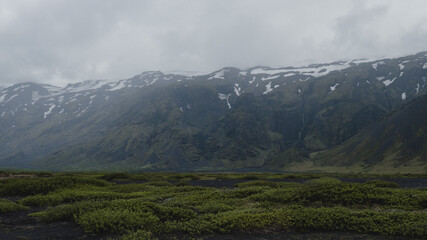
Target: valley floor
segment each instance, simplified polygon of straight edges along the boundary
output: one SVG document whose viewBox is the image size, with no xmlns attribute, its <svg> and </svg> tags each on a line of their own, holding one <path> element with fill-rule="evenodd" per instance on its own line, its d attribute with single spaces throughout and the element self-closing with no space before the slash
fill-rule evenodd
<svg viewBox="0 0 427 240">
<path fill-rule="evenodd" d="M 22 174 L 3 172 L 0 181 L 0 239 L 204 239 L 346 239 L 424 239 L 427 235 L 427 178 L 423 175 L 369 175 L 295 174 L 257 173 L 150 173 L 133 174 L 115 173 L 28 173 Z"/>
</svg>

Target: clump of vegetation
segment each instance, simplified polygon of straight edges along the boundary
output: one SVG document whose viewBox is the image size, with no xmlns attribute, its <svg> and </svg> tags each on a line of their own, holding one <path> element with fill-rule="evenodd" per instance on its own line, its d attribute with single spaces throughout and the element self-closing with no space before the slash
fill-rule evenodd
<svg viewBox="0 0 427 240">
<path fill-rule="evenodd" d="M 73 187 L 85 185 L 89 185 L 103 187 L 108 185 L 108 183 L 104 181 L 93 178 L 87 177 L 63 176 L 54 176 L 56 177 L 34 178 L 11 179 L 3 180 L 0 185 L 0 196 L 22 196 L 40 194 L 46 194 L 55 190 Z"/>
<path fill-rule="evenodd" d="M 177 182 L 174 184 L 174 185 L 178 187 L 181 186 L 189 186 L 190 185 L 189 181 L 185 180 L 181 180 Z"/>
<path fill-rule="evenodd" d="M 338 184 L 342 182 L 342 181 L 336 178 L 330 177 L 323 177 L 315 179 L 309 181 L 308 183 L 321 184 Z"/>
<path fill-rule="evenodd" d="M 28 210 L 29 208 L 25 206 L 18 204 L 12 201 L 6 199 L 0 198 L 0 213 L 5 213 L 17 211 L 24 210 Z"/>
<path fill-rule="evenodd" d="M 101 189 L 87 188 L 82 189 L 65 189 L 53 192 L 46 194 L 40 194 L 29 196 L 19 200 L 18 202 L 24 205 L 29 206 L 51 206 L 60 204 L 65 203 L 72 203 L 80 201 L 91 200 L 111 200 L 115 199 L 126 198 L 127 194 L 119 193 L 108 191 Z"/>
<path fill-rule="evenodd" d="M 366 184 L 371 184 L 377 186 L 375 187 L 388 188 L 399 188 L 399 185 L 397 183 L 383 180 L 369 180 L 371 181 L 367 181 Z"/>
<path fill-rule="evenodd" d="M 125 173 L 108 173 L 98 178 L 103 179 L 108 181 L 119 180 L 127 180 L 131 178 L 131 176 L 129 174 Z"/>
<path fill-rule="evenodd" d="M 119 210 L 121 211 L 110 209 L 100 209 L 80 215 L 75 221 L 81 226 L 82 226 L 85 231 L 90 232 L 100 232 L 121 233 L 125 233 L 130 230 L 135 229 L 151 229 L 158 225 L 159 225 L 159 219 L 150 212 L 146 212 L 142 210 Z"/>
</svg>

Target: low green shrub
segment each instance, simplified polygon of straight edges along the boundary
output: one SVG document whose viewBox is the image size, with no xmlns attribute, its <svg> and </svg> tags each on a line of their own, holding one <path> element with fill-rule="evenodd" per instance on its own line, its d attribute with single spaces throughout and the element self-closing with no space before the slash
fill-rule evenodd
<svg viewBox="0 0 427 240">
<path fill-rule="evenodd" d="M 71 204 L 66 204 L 60 205 L 53 207 L 49 207 L 43 211 L 30 214 L 30 216 L 37 217 L 41 219 L 41 220 L 45 222 L 68 221 L 73 220 L 73 218 L 80 215 L 81 213 L 95 211 L 95 210 L 104 208 L 111 203 L 107 201 L 81 201 L 83 202 L 78 202 Z"/>
<path fill-rule="evenodd" d="M 269 189 L 263 192 L 252 195 L 248 198 L 254 201 L 261 202 L 274 203 L 291 204 L 298 203 L 299 199 L 299 196 L 297 191 L 293 189 Z"/>
<path fill-rule="evenodd" d="M 307 182 L 307 184 L 312 184 L 310 183 L 319 184 L 338 184 L 342 182 L 342 181 L 336 178 L 328 177 L 320 177 L 322 178 L 313 179 Z"/>
<path fill-rule="evenodd" d="M 54 176 L 56 177 L 38 178 L 12 179 L 4 180 L 0 186 L 0 196 L 24 196 L 40 194 L 46 194 L 53 191 L 60 189 L 68 188 L 76 186 L 85 185 L 104 187 L 108 185 L 108 183 L 104 181 L 92 178 L 88 178 L 67 176 Z"/>
<path fill-rule="evenodd" d="M 383 180 L 369 180 L 371 181 L 367 181 L 366 184 L 371 184 L 377 187 L 386 188 L 399 188 L 399 185 L 397 183 Z"/>
<path fill-rule="evenodd" d="M 247 186 L 249 187 L 238 188 L 230 190 L 229 191 L 227 195 L 227 197 L 234 198 L 245 198 L 251 196 L 251 195 L 261 193 L 267 190 L 268 188 L 263 187 L 265 186 Z"/>
<path fill-rule="evenodd" d="M 28 210 L 29 208 L 25 206 L 21 205 L 9 200 L 0 198 L 0 213 L 5 213 L 17 211 L 24 210 Z"/>
<path fill-rule="evenodd" d="M 263 177 L 258 174 L 244 174 L 238 177 L 241 179 L 252 180 L 256 180 L 261 178 Z"/>
<path fill-rule="evenodd" d="M 203 203 L 205 204 L 195 206 L 196 211 L 201 214 L 212 213 L 216 213 L 230 211 L 234 210 L 237 208 L 235 206 L 231 206 L 231 204 L 226 204 L 221 201 L 215 200 L 214 201 L 210 201 Z"/>
<path fill-rule="evenodd" d="M 386 235 L 397 235 L 417 237 L 427 236 L 427 220 L 424 213 L 379 212 L 370 210 L 361 210 L 357 211 L 344 208 L 309 208 L 293 206 L 292 207 L 282 208 L 273 211 L 259 212 L 251 212 L 246 210 L 240 211 L 233 211 L 216 214 L 205 214 L 186 222 L 173 221 L 165 222 L 161 231 L 164 232 L 177 232 L 195 234 L 203 234 L 215 232 L 223 233 L 238 232 L 258 232 L 267 229 L 278 231 L 295 231 L 299 232 L 314 231 L 340 231 L 383 234 Z"/>
<path fill-rule="evenodd" d="M 190 185 L 189 181 L 185 180 L 181 180 L 173 184 L 178 187 L 186 186 L 190 186 Z"/>
<path fill-rule="evenodd" d="M 280 223 L 283 227 L 290 228 L 297 231 L 345 231 L 367 233 L 374 233 L 388 235 L 398 235 L 418 237 L 427 235 L 427 219 L 425 213 L 415 212 L 381 212 L 369 210 L 352 210 L 344 208 L 313 208 L 295 207 L 293 208 L 283 208 L 275 212 L 276 223 Z"/>
<path fill-rule="evenodd" d="M 311 182 L 312 183 L 303 184 L 298 187 L 292 187 L 270 188 L 262 192 L 250 194 L 250 199 L 254 201 L 260 201 L 285 204 L 295 204 L 317 206 L 345 206 L 352 207 L 356 206 L 363 207 L 368 207 L 377 205 L 387 209 L 418 210 L 426 209 L 427 199 L 427 191 L 414 190 L 408 189 L 395 189 L 379 188 L 371 184 L 341 183 L 326 183 L 326 184 Z"/>
<path fill-rule="evenodd" d="M 75 221 L 87 232 L 97 232 L 120 233 L 125 233 L 128 231 L 132 231 L 142 229 L 152 229 L 160 224 L 159 218 L 155 216 L 150 212 L 125 210 L 120 210 L 103 209 L 90 212 L 88 212 L 80 215 Z"/>
<path fill-rule="evenodd" d="M 163 187 L 172 186 L 172 184 L 166 181 L 153 181 L 145 183 L 144 182 L 145 185 L 159 187 Z"/>
<path fill-rule="evenodd" d="M 110 190 L 114 192 L 123 193 L 130 193 L 137 192 L 148 191 L 152 189 L 152 187 L 144 184 L 122 184 L 118 185 L 113 185 L 108 188 Z"/>
<path fill-rule="evenodd" d="M 98 178 L 103 179 L 109 181 L 118 180 L 122 180 L 129 179 L 132 177 L 128 174 L 124 173 L 108 173 Z"/>
<path fill-rule="evenodd" d="M 63 221 L 76 221 L 86 232 L 102 233 L 125 234 L 121 239 L 153 239 L 152 233 L 159 238 L 163 234 L 198 234 L 244 232 L 289 231 L 303 232 L 308 231 L 354 232 L 417 237 L 422 238 L 426 236 L 427 222 L 426 214 L 427 194 L 426 189 L 412 189 L 388 188 L 370 184 L 346 183 L 332 178 L 321 178 L 304 183 L 273 182 L 260 180 L 243 183 L 232 189 L 222 189 L 185 185 L 177 186 L 161 179 L 178 178 L 185 181 L 191 177 L 184 174 L 164 174 L 153 173 L 140 176 L 159 180 L 138 184 L 121 185 L 109 184 L 102 186 L 76 183 L 67 185 L 46 193 L 28 196 L 18 201 L 19 204 L 39 206 L 51 206 L 40 212 L 31 214 L 46 222 Z M 224 174 L 205 174 L 211 179 Z"/>
<path fill-rule="evenodd" d="M 30 196 L 23 198 L 18 201 L 21 204 L 28 206 L 52 206 L 60 204 L 68 203 L 72 203 L 80 201 L 89 200 L 108 200 L 119 199 L 125 197 L 125 194 L 118 193 L 114 192 L 106 192 L 98 190 L 93 190 L 71 189 L 61 190 L 63 191 L 53 192 L 45 195 L 41 194 Z"/>
</svg>

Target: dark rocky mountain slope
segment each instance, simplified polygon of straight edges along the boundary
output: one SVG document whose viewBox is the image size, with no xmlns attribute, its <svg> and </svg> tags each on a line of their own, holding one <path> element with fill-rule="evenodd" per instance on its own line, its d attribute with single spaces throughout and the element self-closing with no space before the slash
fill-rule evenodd
<svg viewBox="0 0 427 240">
<path fill-rule="evenodd" d="M 311 160 L 316 163 L 313 168 L 325 166 L 334 166 L 346 168 L 358 168 L 362 171 L 375 172 L 418 172 L 423 173 L 427 171 L 426 163 L 427 159 L 427 95 L 424 95 L 414 100 L 402 109 L 393 113 L 383 121 L 365 129 L 347 141 L 328 151 L 319 154 Z"/>
<path fill-rule="evenodd" d="M 394 59 L 344 61 L 300 67 L 275 68 L 257 67 L 243 70 L 235 68 L 225 68 L 207 75 L 189 76 L 156 72 L 146 72 L 129 79 L 113 82 L 97 80 L 73 84 L 61 88 L 33 83 L 18 84 L 0 90 L 0 167 L 19 167 L 67 170 L 237 170 L 245 169 L 304 170 L 304 162 L 318 152 L 332 149 L 354 137 L 365 128 L 372 128 L 395 112 L 399 111 L 410 102 L 425 94 L 427 78 L 427 52 Z M 319 163 L 334 166 L 344 160 L 328 161 L 319 158 Z M 412 163 L 405 158 L 401 162 Z M 368 165 L 373 162 L 362 160 Z"/>
</svg>

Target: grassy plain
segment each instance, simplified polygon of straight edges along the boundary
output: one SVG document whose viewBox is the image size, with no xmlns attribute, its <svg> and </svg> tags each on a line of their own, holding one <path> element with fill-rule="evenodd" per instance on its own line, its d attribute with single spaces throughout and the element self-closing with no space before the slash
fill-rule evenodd
<svg viewBox="0 0 427 240">
<path fill-rule="evenodd" d="M 229 234 L 243 232 L 261 233 L 276 232 L 345 232 L 379 234 L 389 236 L 403 236 L 423 239 L 427 236 L 427 188 L 403 189 L 393 182 L 377 180 L 360 183 L 343 182 L 336 177 L 351 177 L 380 178 L 427 177 L 423 175 L 390 175 L 386 176 L 370 175 L 298 174 L 256 173 L 150 173 L 129 174 L 121 173 L 69 173 L 39 174 L 29 173 L 27 178 L 14 178 L 12 173 L 8 178 L 0 179 L 0 214 L 27 211 L 30 218 L 36 218 L 46 224 L 57 222 L 73 222 L 79 225 L 85 232 L 114 239 L 172 239 L 176 236 L 201 237 L 211 234 Z M 223 181 L 240 180 L 233 188 L 202 187 L 190 185 L 195 181 L 203 182 L 207 180 Z M 302 183 L 280 181 L 286 179 L 310 179 Z"/>
</svg>

